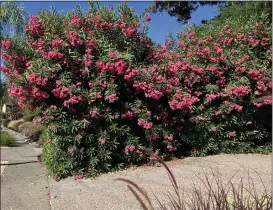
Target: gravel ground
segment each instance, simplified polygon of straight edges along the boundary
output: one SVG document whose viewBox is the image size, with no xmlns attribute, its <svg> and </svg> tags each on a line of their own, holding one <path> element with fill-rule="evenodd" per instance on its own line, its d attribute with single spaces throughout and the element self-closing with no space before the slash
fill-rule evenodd
<svg viewBox="0 0 273 210">
<path fill-rule="evenodd" d="M 56 182 L 52 180 L 49 181 L 51 192 L 51 203 L 52 209 L 65 210 L 84 209 L 117 210 L 134 210 L 141 209 L 138 203 L 134 198 L 132 194 L 128 189 L 125 183 L 114 181 L 114 179 L 120 177 L 132 180 L 138 184 L 146 190 L 154 202 L 153 191 L 162 201 L 168 202 L 167 191 L 173 193 L 173 189 L 169 180 L 167 173 L 163 167 L 140 167 L 140 168 L 103 175 L 94 180 L 79 180 L 75 181 L 71 178 Z M 248 185 L 249 174 L 258 190 L 262 190 L 263 186 L 261 179 L 266 185 L 268 190 L 271 190 L 271 155 L 259 155 L 248 154 L 244 155 L 222 155 L 210 156 L 202 158 L 188 158 L 168 163 L 176 178 L 181 189 L 184 189 L 185 197 L 189 196 L 193 185 L 200 187 L 203 185 L 199 178 L 204 179 L 204 173 L 211 177 L 212 173 L 217 173 L 225 183 L 232 177 L 235 184 L 240 182 L 240 177 L 242 177 L 245 184 Z M 262 175 L 260 178 L 258 174 Z"/>
</svg>

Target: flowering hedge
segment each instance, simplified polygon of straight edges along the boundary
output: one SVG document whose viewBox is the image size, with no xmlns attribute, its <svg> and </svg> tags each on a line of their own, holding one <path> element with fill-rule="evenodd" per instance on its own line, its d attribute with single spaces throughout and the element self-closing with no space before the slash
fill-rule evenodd
<svg viewBox="0 0 273 210">
<path fill-rule="evenodd" d="M 141 146 L 157 150 L 166 155 L 180 155 L 189 152 L 206 154 L 243 148 L 253 148 L 264 144 L 269 132 L 255 122 L 254 113 L 261 107 L 272 102 L 254 103 L 255 98 L 272 92 L 271 71 L 271 41 L 262 23 L 257 23 L 249 33 L 232 32 L 227 26 L 219 30 L 217 35 L 202 34 L 192 29 L 180 34 L 178 43 L 167 39 L 164 46 L 154 45 L 147 35 L 148 23 L 151 19 L 149 15 L 144 16 L 142 22 L 126 4 L 121 4 L 117 16 L 112 9 L 90 7 L 89 13 L 71 12 L 64 16 L 53 11 L 43 11 L 37 16 L 31 16 L 29 24 L 25 28 L 27 35 L 27 44 L 21 45 L 15 40 L 2 40 L 2 57 L 5 61 L 6 67 L 1 67 L 1 71 L 7 74 L 12 86 L 9 90 L 9 94 L 18 98 L 20 106 L 32 110 L 38 108 L 42 111 L 42 117 L 33 121 L 45 124 L 48 128 L 45 135 L 48 139 L 44 147 L 44 162 L 53 176 L 60 177 L 74 174 L 76 178 L 86 173 L 94 174 L 118 168 L 134 163 L 142 163 L 147 160 L 140 150 Z"/>
</svg>

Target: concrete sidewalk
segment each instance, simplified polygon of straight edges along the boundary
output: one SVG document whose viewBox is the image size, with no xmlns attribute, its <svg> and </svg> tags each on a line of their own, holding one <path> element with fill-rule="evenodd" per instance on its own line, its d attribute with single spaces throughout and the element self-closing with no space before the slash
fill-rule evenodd
<svg viewBox="0 0 273 210">
<path fill-rule="evenodd" d="M 1 147 L 1 165 L 4 160 L 7 165 L 1 166 L 1 171 L 3 168 L 3 172 L 1 174 L 1 210 L 47 210 L 51 209 L 48 197 L 49 190 L 48 185 L 48 180 L 45 169 L 41 165 L 37 163 L 37 155 L 39 155 L 40 151 L 27 143 L 25 138 L 21 134 L 8 130 L 10 132 L 15 136 L 16 141 L 16 145 L 13 147 Z M 8 129 L 2 128 L 4 130 Z"/>
</svg>

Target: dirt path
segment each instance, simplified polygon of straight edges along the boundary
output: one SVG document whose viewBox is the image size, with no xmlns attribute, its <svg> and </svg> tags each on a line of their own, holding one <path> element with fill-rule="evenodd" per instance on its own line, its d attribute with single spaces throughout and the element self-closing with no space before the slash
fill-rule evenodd
<svg viewBox="0 0 273 210">
<path fill-rule="evenodd" d="M 63 209 L 68 210 L 84 209 L 101 210 L 135 210 L 140 209 L 139 205 L 127 187 L 125 183 L 114 181 L 113 179 L 120 177 L 132 180 L 144 187 L 153 199 L 151 191 L 155 192 L 158 197 L 162 200 L 168 201 L 166 194 L 169 191 L 173 192 L 171 185 L 164 167 L 147 167 L 133 170 L 122 171 L 112 174 L 106 174 L 101 176 L 95 180 L 81 180 L 75 181 L 71 178 L 56 182 L 50 179 L 51 199 L 51 203 L 52 209 L 59 210 Z M 248 173 L 250 174 L 257 188 L 262 189 L 262 184 L 258 174 L 262 176 L 263 182 L 267 185 L 269 190 L 271 190 L 271 155 L 223 155 L 211 156 L 203 158 L 188 158 L 181 160 L 170 166 L 181 188 L 184 188 L 185 192 L 189 192 L 193 183 L 200 187 L 201 182 L 197 177 L 203 177 L 204 173 L 212 174 L 212 171 L 218 171 L 224 181 L 228 180 L 236 173 L 237 173 L 233 180 L 235 183 L 239 181 L 238 177 L 243 177 L 244 181 L 248 181 Z"/>
</svg>

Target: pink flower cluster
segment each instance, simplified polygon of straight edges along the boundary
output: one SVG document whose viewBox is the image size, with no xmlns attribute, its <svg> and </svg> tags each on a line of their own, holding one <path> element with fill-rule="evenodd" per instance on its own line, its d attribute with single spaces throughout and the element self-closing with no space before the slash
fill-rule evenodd
<svg viewBox="0 0 273 210">
<path fill-rule="evenodd" d="M 164 139 L 166 139 L 170 141 L 174 140 L 173 139 L 173 134 L 171 134 L 167 136 L 164 136 Z"/>
<path fill-rule="evenodd" d="M 48 78 L 45 78 L 43 79 L 35 74 L 36 73 L 33 73 L 29 75 L 28 78 L 28 79 L 30 82 L 31 83 L 42 86 L 45 86 L 47 84 L 48 80 Z"/>
<path fill-rule="evenodd" d="M 172 145 L 168 145 L 167 148 L 171 151 L 176 151 L 178 149 Z"/>
<path fill-rule="evenodd" d="M 74 180 L 77 180 L 85 178 L 84 177 L 84 175 L 82 174 L 76 174 L 78 175 L 74 175 Z"/>
<path fill-rule="evenodd" d="M 231 88 L 232 94 L 238 96 L 243 96 L 248 95 L 251 91 L 251 89 L 247 86 L 239 86 Z"/>
<path fill-rule="evenodd" d="M 156 133 L 155 134 L 147 136 L 148 139 L 151 140 L 156 140 L 160 138 L 160 135 Z"/>
<path fill-rule="evenodd" d="M 43 35 L 44 30 L 43 29 L 42 25 L 39 20 L 37 16 L 31 15 L 30 18 L 30 23 L 27 25 L 25 27 L 26 32 L 30 32 L 36 35 L 40 35 L 39 36 Z"/>
<path fill-rule="evenodd" d="M 70 90 L 68 88 L 64 87 L 59 87 L 54 89 L 53 88 L 52 93 L 53 93 L 55 97 L 59 98 L 64 99 L 69 96 Z"/>
<path fill-rule="evenodd" d="M 127 145 L 124 150 L 125 150 L 126 153 L 133 152 L 135 150 L 135 146 L 133 145 Z"/>
<path fill-rule="evenodd" d="M 22 87 L 17 88 L 19 87 L 12 87 L 8 89 L 8 92 L 10 96 L 20 97 L 24 95 L 24 92 Z"/>
<path fill-rule="evenodd" d="M 143 126 L 143 128 L 147 129 L 151 129 L 153 127 L 153 123 L 151 122 L 147 122 L 143 119 L 138 119 L 138 124 L 139 126 Z"/>
<path fill-rule="evenodd" d="M 45 53 L 46 56 L 45 57 L 49 59 L 55 59 L 55 60 L 63 58 L 64 54 L 59 52 L 53 51 L 48 52 L 46 55 Z"/>
<path fill-rule="evenodd" d="M 52 47 L 55 48 L 62 46 L 63 46 L 64 41 L 62 40 L 57 39 L 53 39 L 52 42 Z"/>
<path fill-rule="evenodd" d="M 49 94 L 47 92 L 43 91 L 42 91 L 38 88 L 33 88 L 33 97 L 36 99 L 40 100 L 49 98 Z"/>
<path fill-rule="evenodd" d="M 191 110 L 194 104 L 198 102 L 200 100 L 197 97 L 193 96 L 183 96 L 179 94 L 175 94 L 176 99 L 169 101 L 170 108 L 174 110 L 184 110 L 188 109 Z"/>
<path fill-rule="evenodd" d="M 68 38 L 72 46 L 74 47 L 82 45 L 83 43 L 80 39 L 80 37 L 78 33 L 77 32 L 69 31 L 68 34 Z"/>
<path fill-rule="evenodd" d="M 82 22 L 79 16 L 75 15 L 74 14 L 72 20 L 67 24 L 71 25 L 75 25 L 77 26 L 81 25 Z"/>
<path fill-rule="evenodd" d="M 253 80 L 258 80 L 262 78 L 263 76 L 263 74 L 258 70 L 250 69 L 248 72 L 248 74 L 251 78 Z"/>
<path fill-rule="evenodd" d="M 82 96 L 73 96 L 67 100 L 66 99 L 63 103 L 64 107 L 69 107 L 71 105 L 78 104 L 81 100 L 82 102 L 83 97 L 82 99 Z"/>
<path fill-rule="evenodd" d="M 122 32 L 124 32 L 127 37 L 131 37 L 135 35 L 136 35 L 136 29 L 130 26 L 129 26 L 125 23 L 120 23 L 119 26 L 121 28 Z"/>
<path fill-rule="evenodd" d="M 1 47 L 6 50 L 10 48 L 12 44 L 11 41 L 7 40 L 3 40 L 2 42 L 1 40 Z"/>
<path fill-rule="evenodd" d="M 127 119 L 131 119 L 137 116 L 136 115 L 135 113 L 131 111 L 127 111 L 126 113 L 122 114 L 121 113 L 121 117 Z"/>
<path fill-rule="evenodd" d="M 119 100 L 119 98 L 115 95 L 117 94 L 110 94 L 112 95 L 107 95 L 106 98 L 107 101 L 108 99 L 109 103 L 114 103 L 114 102 Z"/>
</svg>

